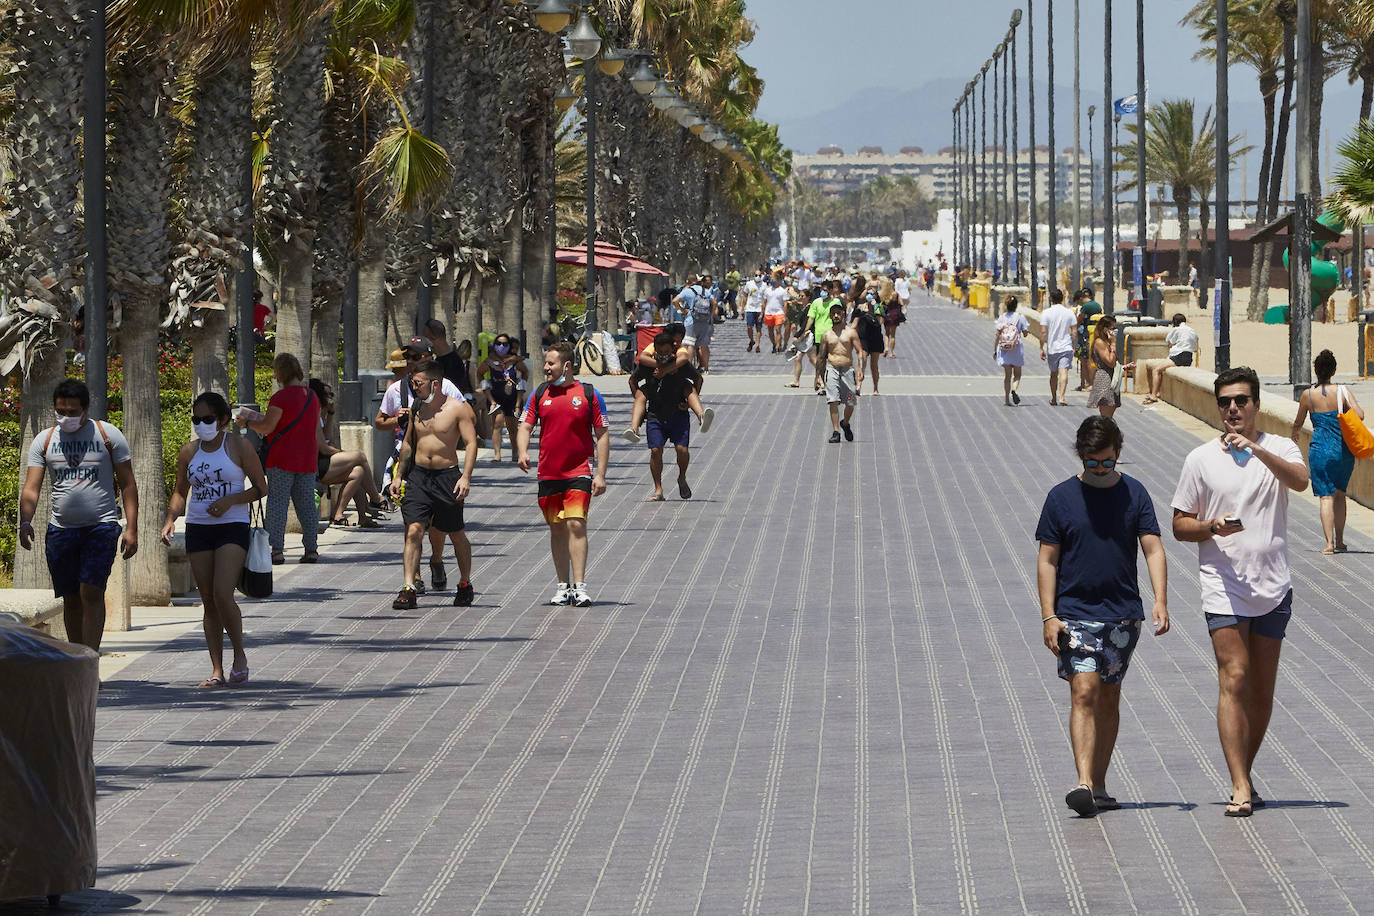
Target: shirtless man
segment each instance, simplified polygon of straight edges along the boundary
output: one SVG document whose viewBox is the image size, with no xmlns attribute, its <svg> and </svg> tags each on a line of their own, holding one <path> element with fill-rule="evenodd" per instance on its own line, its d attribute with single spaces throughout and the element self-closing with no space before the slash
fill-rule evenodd
<svg viewBox="0 0 1374 916">
<path fill-rule="evenodd" d="M 419 364 L 411 375 L 416 398 L 397 467 L 403 470 L 391 484 L 391 497 L 401 504 L 402 518 L 406 527 L 404 553 L 404 585 L 392 606 L 396 610 L 416 608 L 416 587 L 422 542 L 427 527 L 449 535 L 453 544 L 460 575 L 453 605 L 471 606 L 475 592 L 468 578 L 471 570 L 471 548 L 464 531 L 463 503 L 469 493 L 472 473 L 478 455 L 474 412 L 464 399 L 443 394 L 443 369 L 437 361 L 429 360 Z M 458 466 L 458 449 L 460 441 L 464 447 L 462 470 Z M 403 497 L 401 482 L 405 482 Z"/>
<path fill-rule="evenodd" d="M 825 389 L 833 431 L 828 441 L 833 444 L 841 442 L 841 430 L 846 441 L 853 441 L 854 436 L 850 423 L 858 397 L 859 388 L 862 383 L 865 355 L 859 335 L 855 328 L 844 323 L 845 308 L 842 303 L 836 302 L 830 306 L 831 328 L 826 331 L 819 344 L 821 357 L 825 363 Z M 840 419 L 839 407 L 842 400 L 845 405 L 843 419 Z M 857 379 L 855 355 L 857 350 Z"/>
<path fill-rule="evenodd" d="M 692 492 L 686 478 L 690 457 L 690 424 L 686 404 L 700 377 L 692 366 L 676 367 L 674 357 L 675 340 L 669 332 L 661 331 L 654 340 L 654 352 L 659 366 L 671 370 L 660 377 L 655 373 L 647 375 L 641 382 L 638 391 L 647 401 L 649 419 L 647 429 L 651 476 L 655 487 L 649 501 L 660 502 L 664 500 L 662 481 L 664 449 L 668 441 L 674 444 L 677 462 L 679 495 L 683 500 L 691 499 Z"/>
</svg>

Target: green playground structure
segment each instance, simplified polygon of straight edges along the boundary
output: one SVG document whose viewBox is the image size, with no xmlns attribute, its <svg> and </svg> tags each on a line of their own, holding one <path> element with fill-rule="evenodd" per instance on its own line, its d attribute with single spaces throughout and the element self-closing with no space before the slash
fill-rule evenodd
<svg viewBox="0 0 1374 916">
<path fill-rule="evenodd" d="M 1314 240 L 1310 246 L 1313 259 L 1311 265 L 1311 285 L 1314 298 L 1312 305 L 1312 316 L 1318 314 L 1318 305 L 1324 305 L 1332 292 L 1339 286 L 1340 272 L 1337 263 L 1316 259 L 1328 242 Z M 1290 319 L 1290 306 L 1286 304 L 1268 307 L 1264 319 L 1266 324 L 1287 324 Z M 1316 221 L 1336 233 L 1343 233 L 1345 229 L 1345 222 L 1331 212 L 1327 210 Z M 1285 268 L 1289 268 L 1289 250 L 1283 252 L 1283 261 Z"/>
</svg>

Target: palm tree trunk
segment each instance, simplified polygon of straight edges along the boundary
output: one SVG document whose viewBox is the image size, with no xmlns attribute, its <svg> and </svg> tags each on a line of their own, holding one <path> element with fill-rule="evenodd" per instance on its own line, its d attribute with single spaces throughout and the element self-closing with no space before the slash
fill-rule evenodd
<svg viewBox="0 0 1374 916">
<path fill-rule="evenodd" d="M 234 301 L 232 287 L 225 310 L 202 310 L 203 322 L 201 326 L 189 328 L 188 335 L 192 349 L 193 388 L 196 395 L 208 391 L 219 393 L 230 401 L 235 400 L 229 383 L 228 364 L 228 349 L 229 309 Z M 253 346 L 252 329 L 245 329 L 242 337 L 243 345 Z"/>
<path fill-rule="evenodd" d="M 66 374 L 65 341 L 59 340 L 56 349 L 34 363 L 24 383 L 21 400 L 20 423 L 21 455 L 27 456 L 29 442 L 52 424 L 53 391 Z M 45 558 L 45 540 L 50 514 L 50 486 L 46 485 L 41 488 L 39 503 L 33 517 L 35 539 L 31 550 L 15 550 L 13 583 L 16 588 L 46 589 L 52 586 Z"/>
<path fill-rule="evenodd" d="M 436 279 L 433 306 L 434 317 L 442 321 L 445 327 L 451 332 L 454 324 L 455 306 L 455 298 L 457 279 L 457 265 L 450 259 Z"/>
<path fill-rule="evenodd" d="M 164 606 L 170 603 L 170 584 L 167 565 L 167 551 L 160 538 L 160 530 L 166 507 L 166 492 L 158 363 L 159 300 L 151 297 L 124 301 L 119 341 L 124 370 L 124 388 L 122 429 L 129 443 L 134 474 L 139 493 L 139 550 L 130 563 L 129 575 L 131 602 L 137 606 Z"/>
<path fill-rule="evenodd" d="M 1210 218 L 1209 204 L 1207 199 L 1208 194 L 1204 193 L 1200 201 L 1199 208 L 1200 235 L 1199 280 L 1198 296 L 1205 301 L 1210 283 L 1210 269 L 1213 259 L 1208 256 L 1208 233 Z M 1225 231 L 1224 227 L 1218 224 L 1218 232 Z"/>
<path fill-rule="evenodd" d="M 1279 197 L 1284 170 L 1295 80 L 1296 27 L 1295 10 L 1289 15 L 1285 4 L 1280 4 L 1284 38 L 1284 69 L 1282 83 L 1282 98 L 1278 108 L 1277 130 L 1273 145 L 1273 153 L 1268 181 L 1268 196 L 1266 211 L 1270 220 L 1277 216 Z M 1257 288 L 1258 294 L 1250 308 L 1250 320 L 1262 320 L 1268 308 L 1270 271 L 1274 252 L 1272 241 L 1256 247 L 1252 270 L 1252 288 Z"/>
<path fill-rule="evenodd" d="M 1184 195 L 1181 189 L 1174 188 L 1173 201 L 1177 210 L 1180 228 L 1178 272 L 1177 282 L 1181 284 L 1186 282 L 1190 262 L 1189 245 L 1188 246 L 1190 229 L 1189 210 L 1190 199 Z"/>
<path fill-rule="evenodd" d="M 478 313 L 478 322 L 481 332 L 500 333 L 502 329 L 500 325 L 500 281 L 495 275 L 489 275 L 482 278 L 479 292 Z"/>
<path fill-rule="evenodd" d="M 374 370 L 381 369 L 386 361 L 390 348 L 387 339 L 387 322 L 385 296 L 385 253 L 381 245 L 381 238 L 370 223 L 365 233 L 359 271 L 359 368 Z"/>
<path fill-rule="evenodd" d="M 524 234 L 521 208 L 518 204 L 505 230 L 502 249 L 502 261 L 503 271 L 500 277 L 500 317 L 497 325 L 502 333 L 520 335 L 520 318 L 523 308 L 523 260 Z"/>
<path fill-rule="evenodd" d="M 460 265 L 455 265 L 455 269 L 461 271 L 458 281 L 458 303 L 453 322 L 452 335 L 455 342 L 466 340 L 471 341 L 475 355 L 478 329 L 476 307 L 476 280 L 472 275 L 470 267 L 464 268 Z"/>
<path fill-rule="evenodd" d="M 1259 171 L 1259 182 L 1257 200 L 1257 224 L 1265 225 L 1274 218 L 1270 208 L 1269 192 L 1271 164 L 1274 154 L 1275 113 L 1278 78 L 1276 71 L 1267 69 L 1259 75 L 1260 88 L 1263 101 L 1265 126 Z M 1249 296 L 1247 307 L 1247 319 L 1251 321 L 1261 321 L 1267 304 L 1267 271 L 1261 266 L 1267 264 L 1272 252 L 1271 244 L 1267 241 L 1253 245 Z"/>
<path fill-rule="evenodd" d="M 1314 28 L 1311 43 L 1311 60 L 1309 72 L 1313 75 L 1310 84 L 1310 111 L 1309 128 L 1310 150 L 1308 167 L 1311 184 L 1311 191 L 1315 205 L 1320 213 L 1322 195 L 1320 162 L 1322 109 L 1324 98 L 1325 51 L 1320 29 Z"/>
<path fill-rule="evenodd" d="M 312 342 L 309 371 L 311 377 L 319 378 L 332 388 L 337 388 L 339 374 L 342 312 L 342 291 L 337 284 L 332 284 L 318 297 L 312 312 Z"/>
<path fill-rule="evenodd" d="M 297 240 L 283 245 L 281 250 L 276 307 L 276 352 L 294 354 L 304 367 L 311 366 L 313 285 L 313 245 Z"/>
<path fill-rule="evenodd" d="M 549 306 L 543 288 L 545 280 L 545 261 L 548 256 L 548 235 L 552 227 L 546 219 L 526 240 L 523 252 L 522 280 L 524 292 L 523 324 L 519 332 L 527 352 L 537 355 L 540 351 L 542 326 Z"/>
</svg>

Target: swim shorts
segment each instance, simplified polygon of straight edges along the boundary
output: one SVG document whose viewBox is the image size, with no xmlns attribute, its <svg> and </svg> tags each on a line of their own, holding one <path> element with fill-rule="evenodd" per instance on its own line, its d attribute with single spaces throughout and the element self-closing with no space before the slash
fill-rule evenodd
<svg viewBox="0 0 1374 916">
<path fill-rule="evenodd" d="M 45 552 L 55 597 L 76 594 L 82 584 L 104 588 L 111 573 L 121 533 L 120 525 L 115 521 L 70 529 L 51 525 L 46 529 Z"/>
<path fill-rule="evenodd" d="M 560 480 L 539 480 L 538 485 L 538 504 L 547 522 L 551 524 L 570 519 L 587 519 L 591 498 L 591 478 L 585 476 Z"/>
<path fill-rule="evenodd" d="M 405 525 L 422 524 L 444 533 L 460 531 L 464 528 L 463 506 L 454 493 L 454 489 L 462 475 L 462 469 L 458 466 L 441 469 L 431 469 L 416 466 L 408 473 L 401 508 L 402 518 Z"/>
<path fill-rule="evenodd" d="M 1067 632 L 1061 633 L 1059 644 L 1058 676 L 1069 681 L 1074 674 L 1097 672 L 1103 684 L 1120 684 L 1124 678 L 1140 635 L 1142 620 L 1122 621 L 1062 620 Z"/>
</svg>

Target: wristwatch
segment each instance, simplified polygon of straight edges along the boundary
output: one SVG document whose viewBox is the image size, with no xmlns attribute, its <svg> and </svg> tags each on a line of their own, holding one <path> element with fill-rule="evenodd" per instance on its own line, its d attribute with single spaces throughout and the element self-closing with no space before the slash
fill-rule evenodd
<svg viewBox="0 0 1374 916">
<path fill-rule="evenodd" d="M 1209 531 L 1214 537 L 1217 533 L 1215 521 L 1209 522 Z"/>
</svg>

